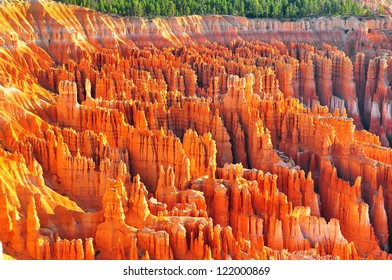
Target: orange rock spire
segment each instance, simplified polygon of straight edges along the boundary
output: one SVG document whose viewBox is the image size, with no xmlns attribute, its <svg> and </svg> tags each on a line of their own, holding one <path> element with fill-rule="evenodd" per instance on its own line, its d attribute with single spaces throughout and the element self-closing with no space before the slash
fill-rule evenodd
<svg viewBox="0 0 392 280">
<path fill-rule="evenodd" d="M 392 153 L 389 147 L 392 133 L 391 98 L 391 44 L 387 30 L 391 28 L 391 19 L 323 18 L 292 21 L 215 16 L 144 19 L 114 17 L 87 9 L 43 0 L 0 4 L 0 117 L 0 259 L 4 253 L 23 259 L 221 259 L 390 259 L 392 220 Z"/>
</svg>

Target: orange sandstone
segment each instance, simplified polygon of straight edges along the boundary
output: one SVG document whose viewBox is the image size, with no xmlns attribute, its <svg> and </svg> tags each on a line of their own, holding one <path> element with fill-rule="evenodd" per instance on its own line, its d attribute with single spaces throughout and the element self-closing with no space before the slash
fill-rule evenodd
<svg viewBox="0 0 392 280">
<path fill-rule="evenodd" d="M 390 19 L 323 18 L 281 22 L 273 19 L 250 19 L 228 16 L 195 16 L 161 19 L 117 18 L 86 9 L 43 0 L 22 3 L 1 3 L 0 8 L 0 59 L 0 251 L 25 259 L 307 259 L 390 259 L 390 232 L 392 228 L 392 152 L 388 146 L 392 134 L 391 97 L 392 62 L 389 37 L 383 32 L 391 27 Z"/>
</svg>

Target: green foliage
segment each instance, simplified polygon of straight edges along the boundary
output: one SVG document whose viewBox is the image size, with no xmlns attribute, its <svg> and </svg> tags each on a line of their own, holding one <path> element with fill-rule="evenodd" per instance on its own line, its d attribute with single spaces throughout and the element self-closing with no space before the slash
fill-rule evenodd
<svg viewBox="0 0 392 280">
<path fill-rule="evenodd" d="M 385 9 L 380 3 L 378 11 L 379 15 L 383 15 L 385 13 Z"/>
<path fill-rule="evenodd" d="M 366 16 L 371 15 L 370 9 L 366 6 L 362 7 L 357 1 L 353 0 L 63 0 L 62 2 L 73 4 L 95 9 L 102 12 L 115 13 L 120 15 L 129 16 L 145 17 L 168 16 L 219 14 L 223 14 L 243 16 L 254 18 L 285 18 L 294 19 L 304 17 L 329 16 L 345 16 L 349 15 L 360 16 Z"/>
</svg>

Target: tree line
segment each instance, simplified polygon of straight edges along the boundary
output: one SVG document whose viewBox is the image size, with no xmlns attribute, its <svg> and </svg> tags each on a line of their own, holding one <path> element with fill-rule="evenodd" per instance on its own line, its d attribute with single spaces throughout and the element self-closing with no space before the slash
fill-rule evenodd
<svg viewBox="0 0 392 280">
<path fill-rule="evenodd" d="M 353 0 L 61 0 L 63 2 L 95 9 L 102 12 L 118 14 L 124 16 L 151 17 L 168 16 L 207 15 L 211 14 L 245 16 L 252 18 L 280 18 L 295 19 L 305 17 L 330 16 L 345 16 L 349 15 L 358 16 L 368 16 L 372 14 L 371 10 L 366 6 L 362 6 L 357 2 Z"/>
</svg>

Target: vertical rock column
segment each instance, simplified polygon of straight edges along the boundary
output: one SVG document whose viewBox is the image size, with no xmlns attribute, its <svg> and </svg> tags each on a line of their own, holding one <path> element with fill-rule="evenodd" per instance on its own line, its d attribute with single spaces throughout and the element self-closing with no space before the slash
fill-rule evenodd
<svg viewBox="0 0 392 280">
<path fill-rule="evenodd" d="M 386 211 L 384 205 L 384 200 L 383 189 L 381 185 L 378 190 L 373 197 L 373 204 L 370 211 L 370 216 L 374 229 L 377 238 L 378 238 L 380 246 L 383 250 L 388 251 L 389 247 L 388 242 L 389 235 L 388 224 L 388 219 Z"/>
<path fill-rule="evenodd" d="M 9 214 L 8 208 L 8 204 L 7 195 L 4 193 L 0 193 L 0 239 L 4 241 L 8 239 L 10 234 L 13 229 L 13 226 L 11 218 Z"/>
<path fill-rule="evenodd" d="M 316 94 L 316 86 L 314 78 L 314 66 L 312 62 L 307 63 L 303 62 L 300 65 L 300 73 L 301 77 L 300 84 L 300 93 L 303 98 L 303 103 L 308 106 L 310 107 L 313 101 L 313 100 L 317 100 L 318 98 Z"/>
<path fill-rule="evenodd" d="M 81 129 L 80 128 L 80 106 L 77 100 L 77 86 L 75 82 L 67 81 L 60 81 L 58 89 L 59 93 L 59 97 L 57 105 L 57 111 L 58 123 L 62 126 L 71 127 L 77 130 Z"/>
<path fill-rule="evenodd" d="M 354 67 L 354 79 L 356 86 L 356 91 L 358 99 L 359 107 L 360 110 L 363 115 L 364 105 L 365 96 L 366 80 L 366 76 L 365 71 L 366 73 L 365 64 L 365 57 L 364 53 L 357 53 L 356 55 Z"/>
<path fill-rule="evenodd" d="M 332 97 L 332 62 L 329 58 L 317 57 L 315 61 L 316 64 L 315 71 L 316 86 L 317 92 L 321 105 L 326 106 L 324 105 L 329 105 L 331 97 Z"/>
<path fill-rule="evenodd" d="M 49 258 L 48 254 L 48 250 L 44 248 L 49 246 L 49 240 L 40 235 L 39 231 L 40 227 L 40 222 L 37 213 L 36 208 L 35 201 L 34 197 L 30 197 L 30 201 L 28 205 L 27 216 L 27 234 L 26 243 L 27 251 L 30 255 L 36 259 L 40 259 Z"/>
</svg>

